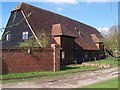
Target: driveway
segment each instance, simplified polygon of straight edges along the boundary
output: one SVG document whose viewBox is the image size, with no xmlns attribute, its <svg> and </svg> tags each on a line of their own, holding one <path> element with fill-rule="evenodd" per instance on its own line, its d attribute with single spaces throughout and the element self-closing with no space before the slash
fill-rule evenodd
<svg viewBox="0 0 120 90">
<path fill-rule="evenodd" d="M 6 83 L 2 84 L 2 88 L 75 88 L 90 84 L 91 84 L 105 80 L 112 79 L 110 78 L 118 77 L 118 69 L 119 68 L 116 67 L 112 68 L 100 70 L 93 71 L 81 72 L 69 75 L 59 76 L 57 76 L 53 78 L 45 79 L 41 79 L 29 81 L 20 82 L 10 83 Z"/>
</svg>

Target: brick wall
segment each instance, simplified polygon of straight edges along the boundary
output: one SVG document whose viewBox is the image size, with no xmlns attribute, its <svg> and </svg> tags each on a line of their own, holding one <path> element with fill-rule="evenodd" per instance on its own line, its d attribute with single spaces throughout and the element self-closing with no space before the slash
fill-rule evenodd
<svg viewBox="0 0 120 90">
<path fill-rule="evenodd" d="M 54 64 L 53 59 L 53 54 L 54 50 L 51 48 L 44 49 L 41 48 L 37 49 L 33 49 L 29 50 L 32 52 L 28 53 L 28 49 L 3 49 L 2 52 L 2 72 L 5 73 L 11 73 L 26 72 L 42 71 L 52 71 L 54 67 L 53 68 Z M 56 69 L 59 69 L 60 65 L 60 56 L 59 58 L 60 53 L 59 48 L 56 48 L 55 51 L 56 55 L 55 53 L 55 57 L 56 63 L 55 61 Z"/>
</svg>

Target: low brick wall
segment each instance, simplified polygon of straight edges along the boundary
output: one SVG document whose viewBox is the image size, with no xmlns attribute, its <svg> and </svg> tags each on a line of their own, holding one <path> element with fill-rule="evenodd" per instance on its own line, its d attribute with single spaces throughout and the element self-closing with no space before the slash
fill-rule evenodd
<svg viewBox="0 0 120 90">
<path fill-rule="evenodd" d="M 53 71 L 54 67 L 53 54 L 54 50 L 51 48 L 44 49 L 42 48 L 38 48 L 36 49 L 30 49 L 30 51 L 28 54 L 28 49 L 2 49 L 2 73 L 14 73 L 27 72 L 42 71 Z M 57 70 L 58 70 L 60 66 L 60 52 L 59 48 L 56 48 L 55 51 L 55 61 L 56 59 L 55 64 Z"/>
</svg>

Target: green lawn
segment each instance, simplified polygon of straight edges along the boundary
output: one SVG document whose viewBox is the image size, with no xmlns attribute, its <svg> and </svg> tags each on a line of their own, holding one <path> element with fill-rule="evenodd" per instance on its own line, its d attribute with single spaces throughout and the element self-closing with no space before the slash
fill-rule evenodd
<svg viewBox="0 0 120 90">
<path fill-rule="evenodd" d="M 115 66 L 119 64 L 120 66 L 120 60 L 117 58 L 105 58 L 107 59 L 94 60 L 86 63 L 97 64 L 110 64 L 111 66 Z"/>
<path fill-rule="evenodd" d="M 90 70 L 95 69 L 98 67 L 88 66 L 74 65 L 69 65 L 67 66 L 62 68 L 61 70 L 57 71 L 53 72 L 55 71 L 48 71 L 34 72 L 20 73 L 6 74 L 0 76 L 0 78 L 4 79 L 17 78 L 20 80 L 25 79 L 23 80 L 28 79 L 26 80 L 30 79 L 35 78 L 39 78 L 43 77 L 41 78 L 49 77 L 54 76 L 52 77 L 59 75 L 71 74 L 74 73 L 79 72 L 85 70 Z M 16 80 L 1 80 L 4 82 L 14 81 Z M 24 78 L 24 77 L 28 77 L 29 78 Z"/>
<path fill-rule="evenodd" d="M 115 78 L 108 80 L 97 83 L 89 85 L 82 87 L 83 88 L 118 88 L 118 78 Z M 119 79 L 120 81 L 120 76 Z"/>
</svg>

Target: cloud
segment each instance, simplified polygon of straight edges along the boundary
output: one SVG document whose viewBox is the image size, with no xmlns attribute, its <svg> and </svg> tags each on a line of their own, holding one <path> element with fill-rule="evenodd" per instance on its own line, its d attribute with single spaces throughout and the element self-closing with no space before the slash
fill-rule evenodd
<svg viewBox="0 0 120 90">
<path fill-rule="evenodd" d="M 107 2 L 111 0 L 109 0 L 84 0 L 87 2 Z"/>
<path fill-rule="evenodd" d="M 3 2 L 51 2 L 59 4 L 64 4 L 62 3 L 69 4 L 79 4 L 79 2 L 119 2 L 119 0 L 0 0 Z"/>
<path fill-rule="evenodd" d="M 62 3 L 69 4 L 79 4 L 79 1 L 77 0 L 2 0 L 2 2 L 51 2 L 59 4 L 64 4 Z"/>
<path fill-rule="evenodd" d="M 102 35 L 107 35 L 109 32 L 109 28 L 104 27 L 102 28 L 97 28 L 98 31 L 101 32 Z"/>
<path fill-rule="evenodd" d="M 60 3 L 64 3 L 75 4 L 79 4 L 79 2 L 119 2 L 119 0 L 41 0 L 44 2 L 49 2 Z M 39 1 L 40 0 L 38 0 L 38 1 Z"/>
<path fill-rule="evenodd" d="M 59 3 L 63 3 L 74 4 L 78 4 L 80 2 L 77 0 L 41 0 L 44 2 L 48 2 Z"/>
<path fill-rule="evenodd" d="M 63 9 L 59 7 L 60 8 L 57 8 L 58 11 L 62 11 Z"/>
<path fill-rule="evenodd" d="M 109 30 L 109 28 L 104 27 L 102 28 L 97 28 L 98 31 L 103 31 L 108 32 Z"/>
<path fill-rule="evenodd" d="M 77 0 L 80 2 L 119 2 L 119 0 Z"/>
<path fill-rule="evenodd" d="M 119 0 L 42 0 L 40 1 L 47 2 L 51 2 L 58 3 L 62 3 L 75 4 L 79 4 L 79 2 L 119 2 Z M 40 0 L 38 0 L 38 1 L 39 1 Z"/>
</svg>

